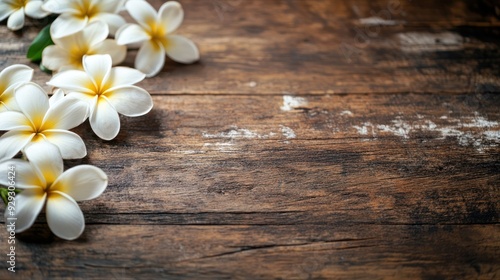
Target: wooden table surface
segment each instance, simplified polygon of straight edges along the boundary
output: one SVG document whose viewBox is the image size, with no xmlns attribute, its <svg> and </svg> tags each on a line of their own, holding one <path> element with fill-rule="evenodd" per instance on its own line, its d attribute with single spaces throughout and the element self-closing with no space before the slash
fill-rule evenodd
<svg viewBox="0 0 500 280">
<path fill-rule="evenodd" d="M 500 279 L 500 6 L 493 0 L 417 0 L 181 0 L 187 16 L 179 32 L 197 42 L 203 59 L 195 65 L 181 65 L 168 61 L 160 74 L 139 84 L 154 95 L 155 108 L 146 117 L 122 118 L 122 130 L 116 139 L 107 143 L 94 136 L 87 123 L 74 130 L 86 141 L 89 154 L 85 159 L 66 162 L 67 167 L 88 162 L 104 169 L 111 181 L 105 193 L 97 199 L 80 204 L 86 219 L 86 230 L 80 239 L 69 242 L 53 237 L 42 214 L 31 229 L 18 235 L 16 274 L 0 269 L 0 279 L 82 278 L 95 279 Z M 3 23 L 0 27 L 0 69 L 15 63 L 28 63 L 24 53 L 42 24 L 30 20 L 23 31 L 12 34 Z M 51 77 L 37 69 L 34 80 L 44 85 Z M 2 254 L 7 253 L 6 231 L 0 231 Z M 133 51 L 124 65 L 132 66 L 135 55 Z M 158 8 L 164 1 L 148 1 Z"/>
</svg>

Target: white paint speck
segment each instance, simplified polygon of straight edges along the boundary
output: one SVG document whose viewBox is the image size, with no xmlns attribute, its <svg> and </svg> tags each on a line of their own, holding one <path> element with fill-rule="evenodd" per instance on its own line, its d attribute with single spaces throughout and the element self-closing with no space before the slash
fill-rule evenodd
<svg viewBox="0 0 500 280">
<path fill-rule="evenodd" d="M 391 133 L 397 136 L 404 137 L 402 138 L 408 139 L 412 128 L 411 125 L 401 119 L 401 117 L 398 117 L 394 120 L 393 120 L 391 125 L 377 125 L 377 127 L 380 131 L 387 132 Z"/>
<path fill-rule="evenodd" d="M 283 97 L 283 105 L 280 107 L 282 111 L 291 111 L 297 108 L 307 105 L 308 101 L 304 98 L 287 95 L 286 95 L 284 96 Z"/>
<path fill-rule="evenodd" d="M 388 20 L 378 17 L 371 17 L 367 18 L 364 18 L 360 19 L 360 23 L 364 25 L 373 26 L 390 26 L 402 24 L 404 23 L 404 21 Z"/>
<path fill-rule="evenodd" d="M 256 87 L 257 86 L 257 82 L 253 81 L 252 81 L 248 83 L 248 86 L 252 88 Z"/>
<path fill-rule="evenodd" d="M 343 111 L 339 114 L 342 116 L 353 116 L 353 113 L 351 111 L 347 110 Z"/>
<path fill-rule="evenodd" d="M 483 134 L 487 140 L 498 142 L 500 143 L 500 131 L 485 131 Z"/>
<path fill-rule="evenodd" d="M 371 134 L 372 138 L 375 139 L 376 139 L 377 134 L 375 130 L 375 128 L 373 124 L 369 122 L 366 122 L 359 126 L 353 126 L 353 128 L 357 130 L 358 134 L 365 136 Z"/>
<path fill-rule="evenodd" d="M 172 152 L 176 153 L 188 155 L 195 154 L 202 154 L 206 152 L 199 150 L 175 150 Z"/>
<path fill-rule="evenodd" d="M 216 142 L 218 143 L 206 143 L 203 145 L 203 149 L 208 150 L 216 151 L 226 153 L 234 152 L 239 151 L 239 148 L 233 143 L 222 143 Z"/>
<path fill-rule="evenodd" d="M 364 135 L 368 135 L 368 129 L 371 125 L 372 127 L 371 123 L 367 122 L 368 123 L 365 123 L 361 126 L 353 126 L 353 128 L 355 128 L 358 132 L 358 134 Z"/>
<path fill-rule="evenodd" d="M 281 129 L 283 136 L 287 139 L 295 139 L 296 137 L 295 131 L 290 128 L 282 125 L 281 124 Z"/>
<path fill-rule="evenodd" d="M 425 130 L 433 131 L 434 130 L 437 128 L 437 125 L 433 122 L 429 120 L 427 120 L 426 119 L 425 124 L 421 125 L 422 129 Z"/>
<path fill-rule="evenodd" d="M 471 123 L 464 123 L 463 125 L 464 127 L 483 128 L 489 128 L 498 126 L 500 124 L 496 121 L 490 121 L 481 116 L 480 116 L 478 112 L 475 112 L 475 117 L 473 118 Z"/>
<path fill-rule="evenodd" d="M 205 138 L 212 139 L 216 138 L 237 139 L 247 139 L 264 138 L 268 138 L 268 136 L 266 135 L 261 135 L 253 131 L 236 127 L 232 127 L 230 130 L 218 133 L 212 134 L 205 132 L 201 135 Z"/>
<path fill-rule="evenodd" d="M 368 135 L 368 130 L 367 126 L 353 126 L 358 132 L 358 134 L 364 135 Z"/>
<path fill-rule="evenodd" d="M 423 116 L 417 116 L 417 120 L 410 122 L 405 120 L 400 116 L 396 117 L 390 124 L 384 124 L 374 125 L 368 122 L 352 127 L 361 135 L 366 137 L 370 135 L 370 128 L 372 131 L 371 135 L 374 139 L 378 133 L 388 133 L 402 138 L 405 140 L 410 139 L 412 133 L 427 131 L 437 133 L 437 140 L 443 140 L 447 138 L 455 138 L 460 146 L 470 146 L 475 148 L 478 152 L 483 153 L 488 147 L 497 147 L 500 143 L 500 131 L 491 129 L 500 126 L 499 122 L 489 120 L 483 116 L 476 112 L 473 117 L 458 119 L 452 119 L 440 117 L 441 123 L 446 120 L 447 124 L 437 124 Z M 485 129 L 489 129 L 486 131 L 480 131 Z"/>
</svg>

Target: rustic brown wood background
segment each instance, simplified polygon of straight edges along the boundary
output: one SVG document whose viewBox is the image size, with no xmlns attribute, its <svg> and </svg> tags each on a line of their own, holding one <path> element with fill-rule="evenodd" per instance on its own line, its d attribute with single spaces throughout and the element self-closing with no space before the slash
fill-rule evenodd
<svg viewBox="0 0 500 280">
<path fill-rule="evenodd" d="M 168 61 L 161 74 L 140 84 L 154 95 L 155 109 L 141 118 L 122 118 L 122 131 L 114 141 L 104 142 L 92 134 L 87 123 L 76 129 L 86 142 L 89 154 L 85 159 L 67 162 L 68 167 L 83 163 L 99 165 L 110 177 L 108 190 L 96 200 L 80 203 L 86 219 L 86 229 L 82 237 L 70 243 L 52 236 L 42 215 L 30 231 L 17 235 L 17 274 L 0 269 L 0 279 L 83 278 L 126 279 L 500 279 L 500 94 L 500 6 L 497 1 L 481 0 L 420 1 L 400 0 L 181 0 L 187 15 L 179 33 L 192 38 L 200 48 L 203 60 L 193 65 L 181 65 Z M 22 32 L 8 32 L 4 22 L 0 27 L 0 69 L 15 63 L 29 64 L 25 58 L 27 47 L 44 23 L 31 20 Z M 2 260 L 7 252 L 6 231 L 0 231 Z M 35 80 L 43 85 L 51 77 L 37 70 Z M 132 53 L 125 64 L 131 66 L 136 53 Z M 163 1 L 148 1 L 158 8 Z"/>
</svg>

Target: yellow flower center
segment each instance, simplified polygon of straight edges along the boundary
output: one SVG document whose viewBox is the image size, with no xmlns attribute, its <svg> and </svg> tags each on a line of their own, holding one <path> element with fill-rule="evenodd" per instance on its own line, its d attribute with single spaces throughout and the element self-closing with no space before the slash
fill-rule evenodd
<svg viewBox="0 0 500 280">
<path fill-rule="evenodd" d="M 19 0 L 15 1 L 11 1 L 11 3 L 10 4 L 13 9 L 19 9 L 25 7 L 26 3 L 27 5 L 28 0 Z"/>
<path fill-rule="evenodd" d="M 9 101 L 7 97 L 4 95 L 2 90 L 1 91 L 1 86 L 0 88 L 0 92 L 1 92 L 3 93 L 0 93 L 0 105 L 5 105 L 5 103 L 7 103 Z"/>
<path fill-rule="evenodd" d="M 90 0 L 85 0 L 81 1 L 81 5 L 78 4 L 80 3 L 76 3 L 76 8 L 79 12 L 76 16 L 82 19 L 86 18 L 90 19 L 99 13 L 99 9 L 97 5 L 93 5 Z"/>
<path fill-rule="evenodd" d="M 156 42 L 157 44 L 161 44 L 166 49 L 169 43 L 166 37 L 167 34 L 166 29 L 164 26 L 156 24 L 157 23 L 152 23 L 147 25 L 151 26 L 150 27 L 150 29 L 148 33 L 150 36 L 152 41 Z"/>
<path fill-rule="evenodd" d="M 46 182 L 45 186 L 43 185 L 41 185 L 42 188 L 44 193 L 47 193 L 48 197 L 52 192 L 50 189 L 54 182 L 57 178 L 55 178 L 53 174 L 45 173 L 43 175 L 44 179 L 45 177 Z M 42 194 L 43 196 L 43 193 Z"/>
<path fill-rule="evenodd" d="M 111 88 L 111 82 L 109 81 L 103 82 L 103 80 L 101 80 L 105 77 L 93 77 L 96 81 L 97 86 L 96 84 L 95 86 L 93 82 L 88 82 L 90 83 L 86 85 L 86 88 L 90 89 L 92 91 L 91 95 L 96 96 L 100 98 L 102 96 L 106 96 L 107 92 L 107 90 Z"/>
<path fill-rule="evenodd" d="M 38 116 L 33 119 L 33 123 L 30 123 L 31 128 L 32 128 L 30 132 L 28 132 L 32 134 L 34 133 L 35 135 L 32 140 L 33 142 L 44 140 L 45 136 L 44 132 L 55 127 L 55 123 L 54 122 L 50 120 L 45 120 L 47 121 L 43 122 L 43 116 Z"/>
<path fill-rule="evenodd" d="M 33 137 L 32 142 L 37 142 L 45 140 L 45 136 L 44 134 L 40 132 L 36 132 L 35 136 Z"/>
<path fill-rule="evenodd" d="M 72 49 L 70 51 L 70 63 L 75 66 L 82 71 L 83 67 L 82 60 L 85 55 L 91 55 L 91 54 L 86 46 L 82 46 L 74 45 Z"/>
</svg>

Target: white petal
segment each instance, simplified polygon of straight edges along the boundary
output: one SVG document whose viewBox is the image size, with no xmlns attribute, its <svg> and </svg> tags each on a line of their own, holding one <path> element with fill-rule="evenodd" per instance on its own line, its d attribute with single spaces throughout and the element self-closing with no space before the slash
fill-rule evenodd
<svg viewBox="0 0 500 280">
<path fill-rule="evenodd" d="M 14 12 L 10 15 L 7 23 L 7 27 L 11 30 L 15 31 L 21 29 L 24 25 L 25 17 L 24 12 L 24 8 L 21 8 Z"/>
<path fill-rule="evenodd" d="M 47 198 L 46 209 L 46 215 L 48 226 L 55 235 L 63 239 L 69 240 L 73 240 L 79 237 L 82 233 L 85 226 L 84 217 L 77 203 L 72 198 L 65 194 L 60 192 L 54 191 L 49 194 Z"/>
<path fill-rule="evenodd" d="M 33 74 L 33 69 L 25 65 L 16 64 L 8 67 L 3 70 L 0 74 L 0 91 L 6 91 L 15 87 L 23 83 L 31 81 Z"/>
<path fill-rule="evenodd" d="M 53 71 L 59 71 L 63 67 L 71 65 L 76 69 L 78 68 L 78 65 L 72 65 L 73 63 L 71 56 L 66 49 L 61 47 L 57 45 L 52 45 L 45 48 L 42 53 L 42 60 L 41 64 L 47 68 Z"/>
<path fill-rule="evenodd" d="M 119 64 L 125 60 L 126 56 L 127 50 L 126 46 L 118 45 L 115 40 L 109 39 L 107 39 L 102 42 L 96 45 L 92 46 L 92 48 L 90 52 L 93 54 L 108 54 L 111 56 L 112 60 L 112 64 L 115 65 Z"/>
<path fill-rule="evenodd" d="M 14 92 L 12 91 L 3 94 L 1 98 L 2 99 L 4 100 L 0 101 L 0 114 L 1 112 L 10 111 L 16 111 L 20 112 L 20 110 L 19 106 L 18 106 L 14 96 Z"/>
<path fill-rule="evenodd" d="M 95 87 L 93 82 L 90 78 L 87 73 L 82 71 L 76 70 L 69 70 L 60 72 L 52 77 L 50 81 L 46 83 L 51 86 L 60 88 L 68 92 L 72 91 L 85 93 L 93 95 L 95 92 Z"/>
<path fill-rule="evenodd" d="M 98 10 L 104 13 L 111 13 L 116 14 L 120 11 L 121 11 L 124 5 L 125 1 L 126 0 L 91 0 L 93 5 L 97 5 L 98 6 Z"/>
<path fill-rule="evenodd" d="M 126 67 L 115 67 L 111 69 L 110 74 L 108 78 L 108 82 L 110 85 L 110 89 L 116 87 L 135 84 L 145 79 L 145 74 L 135 69 Z"/>
<path fill-rule="evenodd" d="M 135 68 L 140 71 L 146 74 L 146 77 L 152 77 L 159 73 L 163 67 L 165 62 L 165 51 L 162 45 L 152 41 L 146 41 L 143 45 L 139 50 L 135 60 Z"/>
<path fill-rule="evenodd" d="M 83 41 L 85 42 L 81 42 L 87 47 L 92 46 L 99 43 L 103 41 L 108 37 L 109 33 L 109 29 L 106 23 L 102 21 L 93 21 L 95 22 L 88 23 L 88 25 L 83 29 L 82 33 Z"/>
<path fill-rule="evenodd" d="M 7 112 L 0 113 L 0 131 L 17 130 L 28 131 L 32 130 L 31 124 L 29 119 L 23 114 L 19 112 L 13 111 L 5 111 Z"/>
<path fill-rule="evenodd" d="M 79 12 L 76 8 L 75 2 L 73 1 L 50 0 L 49 0 L 46 0 L 44 4 L 42 5 L 42 9 L 43 9 L 49 12 L 58 14 L 65 13 L 72 13 L 74 14 Z"/>
<path fill-rule="evenodd" d="M 51 37 L 54 38 L 59 38 L 67 36 L 83 30 L 87 23 L 88 19 L 86 18 L 81 18 L 74 16 L 70 14 L 61 14 L 52 24 L 50 29 Z"/>
<path fill-rule="evenodd" d="M 101 195 L 106 188 L 108 183 L 107 175 L 100 169 L 94 166 L 88 165 L 81 165 L 70 169 L 63 173 L 51 187 L 50 191 L 59 191 L 67 194 L 77 201 L 80 201 L 93 199 Z"/>
<path fill-rule="evenodd" d="M 181 5 L 175 1 L 170 1 L 165 3 L 160 7 L 159 14 L 159 20 L 167 29 L 166 30 L 168 34 L 176 30 L 181 24 L 183 20 L 184 16 L 184 12 Z"/>
<path fill-rule="evenodd" d="M 134 86 L 127 86 L 118 88 L 107 94 L 106 95 L 109 101 L 114 107 L 118 113 L 131 117 L 141 116 L 149 112 L 153 107 L 153 101 L 149 93 L 145 90 L 141 88 Z"/>
<path fill-rule="evenodd" d="M 44 117 L 49 107 L 49 102 L 47 93 L 38 85 L 30 82 L 22 85 L 18 87 L 15 91 L 15 95 L 17 103 L 22 111 L 30 120 L 36 127 L 40 127 L 42 123 Z"/>
<path fill-rule="evenodd" d="M 15 200 L 16 204 L 15 215 L 14 215 L 17 219 L 15 224 L 16 232 L 20 232 L 24 231 L 32 226 L 45 203 L 46 197 L 46 193 L 40 188 L 35 188 L 31 189 L 25 189 L 20 193 L 16 195 Z M 9 211 L 5 211 L 5 218 L 11 218 Z"/>
<path fill-rule="evenodd" d="M 84 157 L 88 154 L 85 145 L 85 144 L 79 135 L 73 132 L 65 130 L 47 130 L 42 133 L 46 136 L 47 141 L 55 145 L 60 149 L 61 155 L 63 159 L 79 159 Z"/>
<path fill-rule="evenodd" d="M 81 50 L 81 45 L 87 45 L 83 37 L 83 29 L 79 31 L 68 35 L 63 37 L 58 38 L 52 37 L 52 39 L 55 45 L 65 50 L 65 52 L 70 53 L 80 52 Z"/>
<path fill-rule="evenodd" d="M 56 89 L 53 93 L 51 97 L 49 99 L 49 106 L 52 107 L 52 106 L 63 98 L 64 98 L 64 91 L 60 89 Z"/>
<path fill-rule="evenodd" d="M 8 67 L 3 70 L 0 74 L 0 92 L 1 100 L 0 104 L 3 103 L 2 107 L 6 108 L 10 111 L 21 111 L 15 99 L 14 94 L 14 89 L 23 83 L 29 82 L 32 78 L 33 74 L 33 69 L 29 67 L 24 65 L 17 64 Z"/>
<path fill-rule="evenodd" d="M 40 188 L 42 185 L 42 181 L 38 177 L 36 173 L 33 169 L 30 163 L 24 160 L 16 159 L 0 162 L 0 169 L 4 174 L 8 174 L 7 172 L 12 170 L 9 168 L 13 167 L 15 174 L 15 188 L 21 189 Z M 0 176 L 0 185 L 8 186 L 9 184 L 8 176 Z"/>
<path fill-rule="evenodd" d="M 15 11 L 12 7 L 11 5 L 1 2 L 0 3 L 0 21 L 2 21 L 4 20 Z"/>
<path fill-rule="evenodd" d="M 168 43 L 166 50 L 167 55 L 173 60 L 180 63 L 184 63 L 189 64 L 198 61 L 200 57 L 198 49 L 196 45 L 190 40 L 182 36 L 178 35 L 171 35 L 167 37 Z"/>
<path fill-rule="evenodd" d="M 43 127 L 42 125 L 42 130 L 49 129 L 59 129 L 68 130 L 73 128 L 79 125 L 84 122 L 87 116 L 88 107 L 86 103 L 76 99 L 67 97 L 62 99 L 49 108 L 45 117 Z"/>
<path fill-rule="evenodd" d="M 68 98 L 72 98 L 77 99 L 86 103 L 88 108 L 88 113 L 90 112 L 90 108 L 93 108 L 95 104 L 98 97 L 97 95 L 92 95 L 79 92 L 70 92 L 65 96 Z"/>
<path fill-rule="evenodd" d="M 110 55 L 105 54 L 103 55 L 92 55 L 84 56 L 83 64 L 85 71 L 93 81 L 96 86 L 99 87 L 105 83 L 106 81 L 112 66 L 112 60 Z"/>
<path fill-rule="evenodd" d="M 146 41 L 150 39 L 150 35 L 140 26 L 136 24 L 128 24 L 123 26 L 117 31 L 116 35 L 116 39 L 118 44 L 123 45 L 135 43 L 142 42 Z"/>
<path fill-rule="evenodd" d="M 101 97 L 97 103 L 96 106 L 91 113 L 90 119 L 90 123 L 93 130 L 97 136 L 104 140 L 110 140 L 114 139 L 117 135 L 120 129 L 120 120 L 118 114 L 116 110 L 109 102 L 105 97 Z"/>
<path fill-rule="evenodd" d="M 138 23 L 143 27 L 149 30 L 149 24 L 156 23 L 157 13 L 155 9 L 146 1 L 127 1 L 126 8 L 128 12 L 136 21 Z"/>
<path fill-rule="evenodd" d="M 116 14 L 106 13 L 102 13 L 91 19 L 91 21 L 97 20 L 105 22 L 109 28 L 109 33 L 110 35 L 114 35 L 118 29 L 122 26 L 126 24 L 126 23 L 125 19 L 121 16 Z"/>
<path fill-rule="evenodd" d="M 57 146 L 46 141 L 38 141 L 29 144 L 26 148 L 24 152 L 27 158 L 32 165 L 34 170 L 38 172 L 40 178 L 45 179 L 45 183 L 49 185 L 53 183 L 63 172 L 63 161 L 61 157 L 61 154 Z"/>
<path fill-rule="evenodd" d="M 13 158 L 16 154 L 28 144 L 34 136 L 34 133 L 32 133 L 17 131 L 12 130 L 7 132 L 0 137 L 0 161 L 1 161 Z"/>
<path fill-rule="evenodd" d="M 49 15 L 51 13 L 42 9 L 42 6 L 43 2 L 41 1 L 29 1 L 25 6 L 25 14 L 33 18 L 40 19 L 45 17 Z"/>
</svg>

